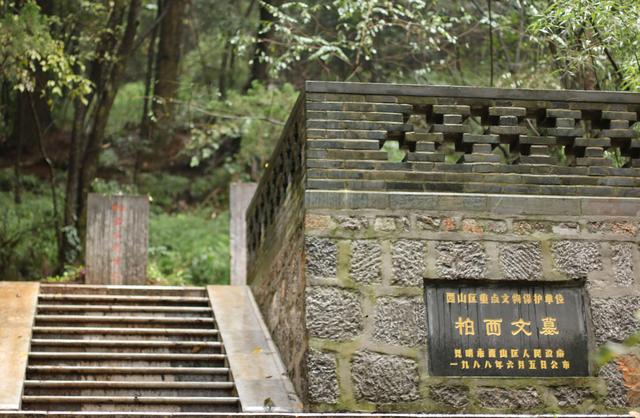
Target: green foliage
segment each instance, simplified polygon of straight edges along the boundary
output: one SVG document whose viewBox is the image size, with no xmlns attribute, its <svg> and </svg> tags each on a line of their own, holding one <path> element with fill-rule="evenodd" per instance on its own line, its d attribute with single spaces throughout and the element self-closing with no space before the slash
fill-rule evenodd
<svg viewBox="0 0 640 418">
<path fill-rule="evenodd" d="M 198 166 L 212 157 L 225 139 L 232 138 L 241 142 L 240 151 L 234 162 L 242 167 L 247 167 L 255 160 L 263 162 L 267 160 L 278 140 L 283 127 L 297 97 L 298 93 L 292 85 L 286 84 L 279 87 L 265 87 L 256 83 L 246 96 L 233 91 L 226 101 L 211 100 L 198 109 L 195 104 L 191 106 L 194 112 L 211 118 L 208 123 L 194 124 L 191 130 L 191 139 L 185 151 L 191 158 L 191 166 Z M 230 161 L 225 161 L 228 171 L 233 172 L 239 167 Z"/>
<path fill-rule="evenodd" d="M 100 178 L 96 178 L 92 184 L 92 192 L 110 195 L 111 194 L 136 194 L 137 192 L 136 187 L 130 184 L 122 184 L 115 180 L 112 180 Z"/>
<path fill-rule="evenodd" d="M 184 213 L 176 215 L 158 214 L 152 214 L 150 222 L 149 264 L 148 273 L 151 280 L 160 283 L 175 285 L 193 284 L 200 285 L 216 283 L 228 283 L 229 271 L 229 224 L 228 213 L 224 213 L 212 218 L 204 211 L 193 213 Z"/>
<path fill-rule="evenodd" d="M 640 44 L 640 3 L 636 0 L 555 0 L 539 14 L 529 30 L 543 47 L 552 46 L 554 53 L 552 57 L 559 71 L 573 76 L 593 72 L 601 84 L 608 85 L 618 89 L 640 90 L 640 62 L 638 51 Z"/>
<path fill-rule="evenodd" d="M 290 68 L 300 61 L 320 61 L 327 66 L 347 70 L 338 72 L 344 77 L 349 78 L 363 69 L 370 72 L 383 73 L 385 67 L 375 65 L 378 56 L 403 54 L 404 62 L 396 61 L 396 66 L 405 66 L 411 62 L 415 68 L 423 68 L 430 62 L 423 58 L 435 54 L 443 44 L 457 42 L 451 31 L 452 23 L 457 20 L 456 16 L 445 13 L 437 0 L 334 0 L 330 1 L 289 1 L 277 6 L 261 1 L 262 5 L 268 8 L 276 19 L 274 27 L 278 38 L 287 47 L 270 56 L 260 58 L 273 64 L 272 70 L 277 73 Z"/>
<path fill-rule="evenodd" d="M 388 161 L 397 162 L 403 161 L 406 155 L 406 151 L 402 150 L 399 146 L 399 142 L 394 140 L 385 141 L 382 150 L 386 151 L 388 156 Z"/>
<path fill-rule="evenodd" d="M 46 277 L 43 281 L 47 282 L 64 283 L 73 282 L 79 280 L 84 274 L 84 266 L 80 265 L 67 265 L 64 270 L 62 274 Z"/>
<path fill-rule="evenodd" d="M 49 197 L 35 194 L 31 192 L 23 193 L 22 203 L 18 205 L 14 203 L 12 194 L 4 189 L 0 194 L 0 238 L 0 276 L 4 280 L 37 280 L 51 273 L 57 257 L 57 252 L 52 205 Z"/>
<path fill-rule="evenodd" d="M 127 129 L 131 130 L 140 122 L 142 114 L 144 94 L 144 86 L 142 82 L 131 82 L 123 85 L 119 89 L 109 116 L 106 132 L 107 135 L 114 135 L 119 134 Z"/>
<path fill-rule="evenodd" d="M 139 192 L 150 196 L 152 202 L 151 211 L 158 213 L 165 211 L 171 211 L 175 206 L 176 201 L 180 198 L 184 198 L 189 191 L 190 181 L 188 177 L 166 174 L 149 174 L 145 173 L 140 176 L 138 187 Z"/>
<path fill-rule="evenodd" d="M 82 97 L 92 91 L 89 81 L 79 74 L 84 70 L 82 63 L 78 61 L 76 57 L 67 53 L 63 41 L 52 37 L 52 26 L 57 20 L 53 17 L 46 16 L 41 13 L 40 8 L 35 0 L 27 0 L 20 6 L 11 1 L 6 5 L 0 4 L 13 12 L 3 14 L 0 18 L 0 62 L 0 73 L 3 79 L 11 83 L 13 89 L 20 92 L 36 92 L 36 75 L 39 70 L 48 76 L 46 84 L 39 93 L 46 94 L 50 97 L 62 98 L 65 89 L 71 97 Z M 81 72 L 75 72 L 76 66 Z"/>
</svg>

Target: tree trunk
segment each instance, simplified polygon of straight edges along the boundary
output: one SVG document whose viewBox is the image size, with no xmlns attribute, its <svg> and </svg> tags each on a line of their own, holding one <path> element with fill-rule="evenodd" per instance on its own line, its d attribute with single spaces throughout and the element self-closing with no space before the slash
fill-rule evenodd
<svg viewBox="0 0 640 418">
<path fill-rule="evenodd" d="M 259 9 L 259 15 L 260 21 L 258 27 L 256 38 L 256 43 L 253 56 L 251 69 L 249 78 L 244 86 L 243 91 L 245 93 L 250 89 L 254 81 L 259 81 L 265 84 L 269 81 L 267 63 L 262 57 L 268 56 L 269 50 L 269 43 L 275 32 L 273 26 L 274 17 L 266 6 L 265 7 L 261 1 Z M 263 1 L 268 5 L 274 5 L 274 0 L 267 0 Z"/>
<path fill-rule="evenodd" d="M 155 83 L 153 109 L 156 119 L 161 125 L 172 121 L 173 115 L 173 102 L 176 97 L 180 58 L 180 54 L 183 26 L 183 20 L 188 0 L 163 0 L 162 8 L 167 8 L 165 17 L 161 23 L 155 72 Z"/>
<path fill-rule="evenodd" d="M 149 42 L 147 54 L 147 59 L 145 77 L 145 88 L 143 102 L 143 112 L 141 116 L 140 131 L 140 140 L 136 152 L 132 180 L 133 184 L 137 184 L 138 175 L 141 169 L 144 145 L 149 141 L 151 133 L 151 121 L 149 115 L 150 105 L 151 101 L 152 89 L 154 63 L 156 55 L 156 47 L 157 41 L 158 25 L 154 25 Z M 160 19 L 162 10 L 161 11 L 162 0 L 157 0 L 158 7 L 156 19 Z"/>
<path fill-rule="evenodd" d="M 81 193 L 80 203 L 78 208 L 79 232 L 84 235 L 86 215 L 86 201 L 91 185 L 97 174 L 99 157 L 102 147 L 107 123 L 112 106 L 119 87 L 123 78 L 127 62 L 133 50 L 135 37 L 139 23 L 139 18 L 142 0 L 131 0 L 126 20 L 126 24 L 123 36 L 115 56 L 116 59 L 107 76 L 102 93 L 98 96 L 91 124 L 92 128 L 87 137 L 87 144 L 82 161 L 80 174 L 79 189 Z"/>
<path fill-rule="evenodd" d="M 61 244 L 59 248 L 58 257 L 59 267 L 63 267 L 65 263 L 71 263 L 75 261 L 80 249 L 75 247 L 75 243 L 71 241 L 72 234 L 77 231 L 77 216 L 79 204 L 79 200 L 80 158 L 83 153 L 84 137 L 84 121 L 87 107 L 77 98 L 74 103 L 74 119 L 72 129 L 67 172 L 64 213 Z"/>
</svg>

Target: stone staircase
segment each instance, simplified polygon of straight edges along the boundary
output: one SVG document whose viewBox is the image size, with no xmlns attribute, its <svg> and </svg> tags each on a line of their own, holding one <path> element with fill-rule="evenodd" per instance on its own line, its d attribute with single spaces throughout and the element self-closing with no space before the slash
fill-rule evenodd
<svg viewBox="0 0 640 418">
<path fill-rule="evenodd" d="M 40 411 L 155 412 L 236 412 L 240 410 L 240 404 L 225 352 L 205 289 L 197 287 L 108 286 L 41 284 L 22 399 L 22 410 Z"/>
</svg>

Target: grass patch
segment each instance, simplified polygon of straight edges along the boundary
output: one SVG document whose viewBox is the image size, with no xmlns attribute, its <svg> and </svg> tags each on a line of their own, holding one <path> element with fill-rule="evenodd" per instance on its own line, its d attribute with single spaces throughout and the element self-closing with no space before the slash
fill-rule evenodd
<svg viewBox="0 0 640 418">
<path fill-rule="evenodd" d="M 150 280 L 157 284 L 176 285 L 188 285 L 225 284 L 229 283 L 229 219 L 228 212 L 224 212 L 212 218 L 207 211 L 202 211 L 190 213 L 182 213 L 173 215 L 163 214 L 151 214 L 150 219 L 149 255 L 148 274 Z"/>
</svg>

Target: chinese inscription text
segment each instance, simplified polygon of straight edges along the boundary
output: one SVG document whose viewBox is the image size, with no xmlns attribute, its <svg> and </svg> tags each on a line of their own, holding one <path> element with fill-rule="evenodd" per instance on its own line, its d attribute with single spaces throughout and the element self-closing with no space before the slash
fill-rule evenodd
<svg viewBox="0 0 640 418">
<path fill-rule="evenodd" d="M 494 285 L 490 286 L 456 285 L 444 284 L 426 284 L 426 300 L 428 316 L 430 371 L 435 375 L 502 376 L 535 376 L 546 377 L 569 376 L 583 376 L 588 374 L 586 322 L 582 289 L 576 286 L 526 285 Z"/>
</svg>

